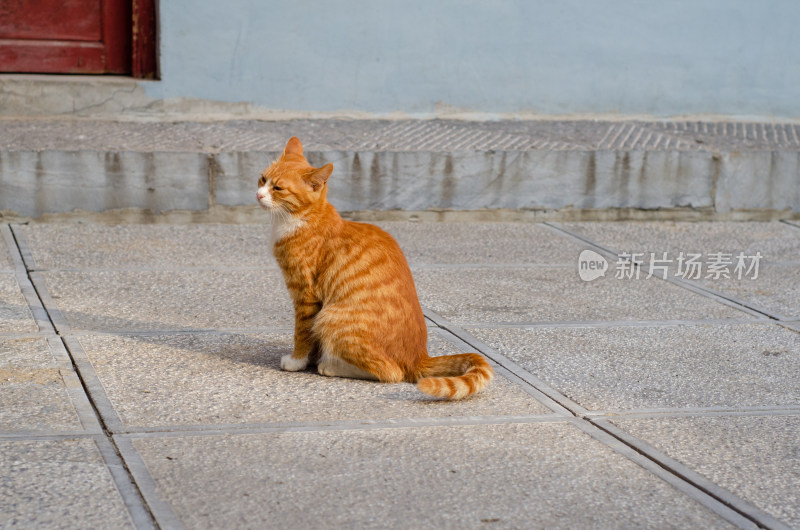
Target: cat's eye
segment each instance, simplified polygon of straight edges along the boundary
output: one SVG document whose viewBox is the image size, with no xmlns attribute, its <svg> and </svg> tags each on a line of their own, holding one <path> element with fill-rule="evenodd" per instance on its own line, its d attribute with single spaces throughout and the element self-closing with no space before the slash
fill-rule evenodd
<svg viewBox="0 0 800 530">
<path fill-rule="evenodd" d="M 282 187 L 275 185 L 273 185 L 272 189 L 275 191 L 282 191 L 283 189 Z"/>
</svg>

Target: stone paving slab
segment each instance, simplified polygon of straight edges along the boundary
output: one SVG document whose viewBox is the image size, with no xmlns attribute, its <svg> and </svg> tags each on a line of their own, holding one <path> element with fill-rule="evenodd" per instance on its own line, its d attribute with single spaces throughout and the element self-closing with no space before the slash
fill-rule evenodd
<svg viewBox="0 0 800 530">
<path fill-rule="evenodd" d="M 498 222 L 494 223 L 472 223 L 468 222 L 448 223 L 416 222 L 375 222 L 395 237 L 412 265 L 485 264 L 575 264 L 582 248 L 580 244 L 563 237 L 542 224 Z"/>
<path fill-rule="evenodd" d="M 86 399 L 80 382 L 65 353 L 57 359 L 54 355 L 48 340 L 42 337 L 14 338 L 0 337 L 0 396 L 4 405 L 0 410 L 0 434 L 25 432 L 29 433 L 84 432 L 84 428 L 76 403 L 85 418 L 93 419 L 89 403 Z M 92 422 L 92 432 L 99 432 L 99 424 Z"/>
<path fill-rule="evenodd" d="M 265 212 L 263 224 L 217 225 L 105 225 L 81 223 L 41 224 L 16 225 L 15 230 L 22 234 L 31 253 L 32 261 L 29 265 L 34 270 L 61 269 L 128 268 L 182 268 L 205 267 L 220 268 L 277 267 L 271 252 L 269 218 Z M 393 235 L 412 264 L 501 263 L 540 264 L 575 264 L 582 246 L 539 224 L 505 223 L 376 222 Z"/>
<path fill-rule="evenodd" d="M 93 365 L 95 371 L 124 428 L 138 428 L 220 424 L 287 423 L 310 421 L 371 420 L 465 416 L 522 415 L 550 414 L 549 410 L 500 373 L 486 390 L 470 399 L 450 404 L 427 397 L 410 384 L 390 385 L 367 381 L 323 377 L 312 371 L 289 373 L 280 370 L 280 357 L 292 351 L 292 333 L 257 334 L 230 333 L 208 334 L 138 335 L 81 335 L 77 339 Z M 462 353 L 459 349 L 434 331 L 429 338 L 430 355 Z"/>
<path fill-rule="evenodd" d="M 668 252 L 668 258 L 676 259 L 679 253 L 701 253 L 705 259 L 711 253 L 728 253 L 736 255 L 741 252 L 748 256 L 760 252 L 763 257 L 760 263 L 787 262 L 800 262 L 800 230 L 783 222 L 746 223 L 736 222 L 652 222 L 590 223 L 561 223 L 564 228 L 589 239 L 602 246 L 621 252 L 644 252 L 648 260 L 651 252 L 660 258 L 663 252 Z"/>
<path fill-rule="evenodd" d="M 731 278 L 709 279 L 702 280 L 703 285 L 730 298 L 742 301 L 752 307 L 762 308 L 774 317 L 786 320 L 800 319 L 800 263 L 796 264 L 784 264 L 766 265 L 760 268 L 758 277 L 754 280 L 746 279 L 740 280 L 732 275 Z"/>
<path fill-rule="evenodd" d="M 14 272 L 0 272 L 0 333 L 15 333 L 38 332 L 39 328 L 27 303 L 18 283 Z"/>
<path fill-rule="evenodd" d="M 743 499 L 759 507 L 790 527 L 800 527 L 800 460 L 798 456 L 800 449 L 800 415 L 684 417 L 628 420 L 612 418 L 611 422 Z"/>
<path fill-rule="evenodd" d="M 212 528 L 226 526 L 273 528 L 357 527 L 362 528 L 534 528 L 628 527 L 652 528 L 668 526 L 713 528 L 730 527 L 726 521 L 567 423 L 541 423 L 474 426 L 449 426 L 349 431 L 296 432 L 206 436 L 178 436 L 131 439 L 155 482 L 158 492 L 187 528 Z"/>
<path fill-rule="evenodd" d="M 800 334 L 776 325 L 762 324 L 740 324 L 736 325 L 702 325 L 645 327 L 497 329 L 467 328 L 468 332 L 498 351 L 587 409 L 598 411 L 663 408 L 794 406 L 800 403 L 800 387 L 797 383 L 797 375 L 800 371 Z"/>
<path fill-rule="evenodd" d="M 15 267 L 8 250 L 3 244 L 0 244 L 0 271 L 14 271 Z"/>
<path fill-rule="evenodd" d="M 578 277 L 576 256 L 573 266 L 557 268 L 532 267 L 506 268 L 466 268 L 459 270 L 414 270 L 414 276 L 422 304 L 454 323 L 515 323 L 644 320 L 705 319 L 733 319 L 750 318 L 747 314 L 657 279 L 617 279 L 611 274 L 591 282 L 584 282 Z"/>
<path fill-rule="evenodd" d="M 127 268 L 139 269 L 160 268 L 192 268 L 209 267 L 223 269 L 241 267 L 277 267 L 270 246 L 270 228 L 268 216 L 265 212 L 263 224 L 225 225 L 171 225 L 167 224 L 141 225 L 126 224 L 113 226 L 87 223 L 70 223 L 15 225 L 14 230 L 22 235 L 30 251 L 33 263 L 28 264 L 33 270 L 60 269 Z"/>
<path fill-rule="evenodd" d="M 136 528 L 93 439 L 79 439 L 29 440 L 16 440 L 0 439 L 0 522 L 1 528 Z"/>
<path fill-rule="evenodd" d="M 57 308 L 70 329 L 101 331 L 139 331 L 235 328 L 294 328 L 293 309 L 280 270 L 276 269 L 226 271 L 222 270 L 138 271 L 123 270 L 75 271 L 51 271 L 39 273 L 52 299 L 52 307 Z"/>
</svg>

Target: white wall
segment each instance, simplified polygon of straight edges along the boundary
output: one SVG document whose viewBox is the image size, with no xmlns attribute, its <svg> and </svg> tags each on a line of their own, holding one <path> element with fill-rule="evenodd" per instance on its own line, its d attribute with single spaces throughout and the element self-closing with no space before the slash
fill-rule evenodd
<svg viewBox="0 0 800 530">
<path fill-rule="evenodd" d="M 397 111 L 415 116 L 430 116 L 448 106 L 489 115 L 608 113 L 656 115 L 715 114 L 739 117 L 800 118 L 800 2 L 789 0 L 357 0 L 342 1 L 304 0 L 165 0 L 160 3 L 161 81 L 147 85 L 148 96 L 160 98 L 196 98 L 227 102 L 246 102 L 269 109 L 323 112 L 361 111 L 378 115 Z"/>
</svg>

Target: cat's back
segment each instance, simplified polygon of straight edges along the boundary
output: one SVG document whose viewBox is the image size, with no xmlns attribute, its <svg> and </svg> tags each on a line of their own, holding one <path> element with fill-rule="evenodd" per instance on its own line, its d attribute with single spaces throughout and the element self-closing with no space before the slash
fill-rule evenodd
<svg viewBox="0 0 800 530">
<path fill-rule="evenodd" d="M 408 268 L 406 259 L 398 243 L 389 233 L 373 224 L 350 221 L 345 221 L 342 232 L 344 242 L 350 249 L 363 251 L 363 258 L 369 261 L 377 261 L 382 262 L 386 260 L 392 264 Z"/>
<path fill-rule="evenodd" d="M 344 221 L 343 232 L 347 237 L 367 240 L 376 243 L 390 246 L 394 249 L 400 250 L 399 246 L 394 238 L 387 232 L 378 226 L 368 223 L 349 221 Z"/>
<path fill-rule="evenodd" d="M 330 280 L 347 278 L 347 291 L 356 290 L 360 287 L 372 289 L 382 286 L 392 285 L 392 289 L 385 291 L 387 295 L 391 293 L 404 295 L 416 302 L 416 291 L 407 261 L 399 245 L 391 235 L 379 227 L 371 224 L 349 221 L 344 221 L 340 231 L 335 238 L 327 243 L 331 246 L 329 254 L 331 258 L 327 276 Z M 331 281 L 331 287 L 342 287 L 341 281 Z"/>
</svg>

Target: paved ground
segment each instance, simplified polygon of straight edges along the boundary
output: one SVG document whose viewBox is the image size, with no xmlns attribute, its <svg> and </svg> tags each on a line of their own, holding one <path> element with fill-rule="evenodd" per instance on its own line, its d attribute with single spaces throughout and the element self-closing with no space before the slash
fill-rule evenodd
<svg viewBox="0 0 800 530">
<path fill-rule="evenodd" d="M 677 223 L 551 224 L 382 222 L 406 250 L 429 322 L 430 348 L 434 354 L 481 350 L 494 363 L 498 377 L 484 393 L 459 403 L 429 400 L 408 384 L 388 385 L 279 371 L 279 357 L 291 349 L 291 304 L 268 249 L 265 225 L 136 225 L 62 224 L 0 225 L 0 527 L 380 528 L 661 528 L 800 527 L 800 223 Z M 582 263 L 608 264 L 605 275 L 586 282 L 579 277 L 579 254 L 586 249 Z M 687 258 L 702 266 L 699 279 L 692 279 Z M 643 260 L 641 268 L 630 267 L 627 255 Z"/>
</svg>

